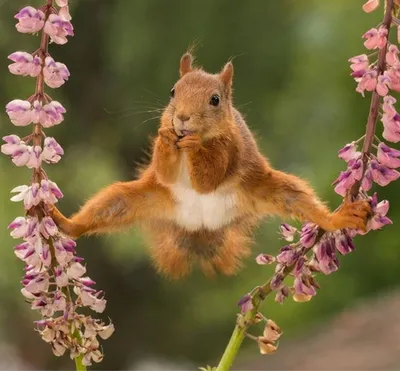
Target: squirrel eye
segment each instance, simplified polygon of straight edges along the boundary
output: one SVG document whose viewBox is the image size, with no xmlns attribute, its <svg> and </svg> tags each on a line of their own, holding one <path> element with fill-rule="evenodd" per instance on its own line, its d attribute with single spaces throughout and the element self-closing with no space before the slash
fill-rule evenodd
<svg viewBox="0 0 400 371">
<path fill-rule="evenodd" d="M 173 98 L 175 94 L 175 88 L 172 88 L 170 91 L 170 97 Z"/>
<path fill-rule="evenodd" d="M 214 106 L 218 106 L 220 101 L 220 97 L 216 94 L 215 94 L 211 97 L 210 102 L 210 104 Z"/>
</svg>

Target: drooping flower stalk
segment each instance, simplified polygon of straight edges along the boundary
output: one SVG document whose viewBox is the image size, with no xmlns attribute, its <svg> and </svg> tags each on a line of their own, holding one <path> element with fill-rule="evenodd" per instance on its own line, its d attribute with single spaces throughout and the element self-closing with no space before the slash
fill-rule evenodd
<svg viewBox="0 0 400 371">
<path fill-rule="evenodd" d="M 57 184 L 50 180 L 42 167 L 42 163 L 53 164 L 59 162 L 64 151 L 54 138 L 46 136 L 44 130 L 61 123 L 64 119 L 65 108 L 58 102 L 53 100 L 45 91 L 45 87 L 57 88 L 63 85 L 70 75 L 66 65 L 55 61 L 49 54 L 48 47 L 50 42 L 62 45 L 68 42 L 68 36 L 73 36 L 73 28 L 67 0 L 54 0 L 58 7 L 53 7 L 53 0 L 47 0 L 45 4 L 38 9 L 28 6 L 20 10 L 15 17 L 18 21 L 16 28 L 19 32 L 33 34 L 41 32 L 40 48 L 32 53 L 22 51 L 14 52 L 8 57 L 13 63 L 9 65 L 9 70 L 12 74 L 36 78 L 35 93 L 26 100 L 15 99 L 6 105 L 6 111 L 12 123 L 16 126 L 27 126 L 32 124 L 33 129 L 31 134 L 22 139 L 14 134 L 3 137 L 5 143 L 0 148 L 4 154 L 9 155 L 16 166 L 26 166 L 33 171 L 30 185 L 21 185 L 11 191 L 14 195 L 12 201 L 23 201 L 26 216 L 16 218 L 8 227 L 13 238 L 22 238 L 23 242 L 14 247 L 15 255 L 25 262 L 25 275 L 22 280 L 22 293 L 33 309 L 38 311 L 42 318 L 35 322 L 39 333 L 44 341 L 50 344 L 55 355 L 60 357 L 68 350 L 78 369 L 83 370 L 93 362 L 101 362 L 103 355 L 99 348 L 98 336 L 103 339 L 107 338 L 115 331 L 112 323 L 106 325 L 99 320 L 77 312 L 80 307 L 88 307 L 101 314 L 104 310 L 106 303 L 103 292 L 93 288 L 95 282 L 85 275 L 87 269 L 83 264 L 84 259 L 76 255 L 75 242 L 60 233 L 50 215 L 51 208 L 63 195 Z"/>
<path fill-rule="evenodd" d="M 306 223 L 300 231 L 286 223 L 281 226 L 281 237 L 289 243 L 282 248 L 276 257 L 266 254 L 261 254 L 256 258 L 256 262 L 263 265 L 276 263 L 275 273 L 267 282 L 244 295 L 238 304 L 241 310 L 233 333 L 218 366 L 214 370 L 225 371 L 230 369 L 243 341 L 246 336 L 258 343 L 261 354 L 276 352 L 278 340 L 282 333 L 277 325 L 261 315 L 258 310 L 266 297 L 275 292 L 275 301 L 282 304 L 290 295 L 296 302 L 310 301 L 320 287 L 315 278 L 315 273 L 329 274 L 336 271 L 339 267 L 338 255 L 346 255 L 354 250 L 353 237 L 364 234 L 371 230 L 376 230 L 393 223 L 386 215 L 389 209 L 389 202 L 385 200 L 378 202 L 377 194 L 367 195 L 374 183 L 384 187 L 400 177 L 400 173 L 395 169 L 400 167 L 400 151 L 389 147 L 376 136 L 377 119 L 382 108 L 383 138 L 390 142 L 400 142 L 400 115 L 395 108 L 396 99 L 389 95 L 390 90 L 400 92 L 400 62 L 398 47 L 389 42 L 389 36 L 392 25 L 398 28 L 398 39 L 400 43 L 400 20 L 396 18 L 400 12 L 400 0 L 384 0 L 384 18 L 381 25 L 366 32 L 363 36 L 365 40 L 364 45 L 369 50 L 378 49 L 378 57 L 375 63 L 370 63 L 370 57 L 364 54 L 349 59 L 352 75 L 358 84 L 356 91 L 364 96 L 366 91 L 372 92 L 370 109 L 365 134 L 359 139 L 348 144 L 338 152 L 338 156 L 347 163 L 347 169 L 341 173 L 334 183 L 336 193 L 348 199 L 364 199 L 369 201 L 373 213 L 367 223 L 367 231 L 346 229 L 328 233 L 311 223 Z M 258 337 L 248 334 L 249 327 L 261 320 L 266 321 L 263 335 Z M 368 13 L 379 7 L 379 0 L 369 0 L 363 5 L 363 10 Z M 362 150 L 358 152 L 358 143 L 363 140 Z M 292 278 L 292 285 L 285 282 Z"/>
</svg>

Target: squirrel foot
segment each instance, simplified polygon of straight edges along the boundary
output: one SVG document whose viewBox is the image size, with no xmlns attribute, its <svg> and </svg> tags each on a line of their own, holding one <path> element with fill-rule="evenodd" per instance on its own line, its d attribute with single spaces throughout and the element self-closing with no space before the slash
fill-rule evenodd
<svg viewBox="0 0 400 371">
<path fill-rule="evenodd" d="M 332 223 L 335 229 L 342 229 L 346 228 L 355 229 L 359 229 L 366 232 L 366 226 L 368 217 L 372 214 L 371 206 L 367 200 L 359 200 L 354 202 L 346 201 L 344 203 L 339 210 L 332 215 Z"/>
</svg>

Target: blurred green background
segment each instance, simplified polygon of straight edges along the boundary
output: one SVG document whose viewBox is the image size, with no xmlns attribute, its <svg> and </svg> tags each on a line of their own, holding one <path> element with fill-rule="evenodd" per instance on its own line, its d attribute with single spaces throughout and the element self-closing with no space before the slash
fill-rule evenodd
<svg viewBox="0 0 400 371">
<path fill-rule="evenodd" d="M 65 63 L 71 72 L 70 80 L 61 88 L 48 93 L 68 109 L 63 124 L 45 131 L 64 147 L 66 154 L 57 166 L 47 166 L 46 171 L 65 193 L 58 206 L 67 214 L 74 212 L 94 191 L 116 180 L 129 180 L 134 176 L 136 164 L 144 159 L 150 136 L 157 134 L 159 110 L 168 102 L 170 89 L 177 79 L 179 58 L 191 44 L 195 43 L 197 60 L 208 71 L 217 72 L 229 58 L 234 57 L 235 75 L 235 104 L 245 116 L 263 151 L 277 168 L 289 171 L 309 179 L 319 194 L 334 209 L 341 201 L 330 185 L 345 164 L 336 157 L 337 150 L 363 134 L 370 101 L 355 93 L 355 83 L 349 76 L 348 58 L 364 52 L 361 35 L 380 20 L 381 12 L 367 15 L 360 10 L 364 1 L 332 0 L 253 0 L 249 1 L 215 0 L 170 1 L 152 0 L 70 0 L 76 36 L 63 47 L 52 45 L 49 50 L 55 60 Z M 169 282 L 156 275 L 149 261 L 143 237 L 138 230 L 101 237 L 84 238 L 78 241 L 78 252 L 86 258 L 89 274 L 106 293 L 108 304 L 104 317 L 111 317 L 116 326 L 116 333 L 104 343 L 105 360 L 96 369 L 123 369 L 139 367 L 140 361 L 155 360 L 174 369 L 216 364 L 233 328 L 237 311 L 236 302 L 243 294 L 270 277 L 270 269 L 256 265 L 253 259 L 260 252 L 275 253 L 281 244 L 277 237 L 278 220 L 268 220 L 258 229 L 253 254 L 240 274 L 233 278 L 218 277 L 211 280 L 196 272 L 184 281 Z M 379 191 L 379 196 L 391 201 L 390 215 L 395 225 L 356 240 L 357 251 L 341 261 L 340 272 L 319 280 L 322 288 L 315 299 L 304 305 L 289 301 L 282 307 L 270 300 L 264 305 L 264 314 L 273 319 L 284 329 L 283 342 L 306 331 L 311 324 L 320 323 L 358 299 L 398 285 L 400 253 L 396 223 L 400 221 L 399 184 L 395 183 Z M 9 222 L 22 213 L 22 205 L 9 202 L 9 190 L 30 180 L 30 170 L 15 167 L 6 156 L 0 156 L 0 241 L 0 342 L 30 369 L 63 369 L 73 366 L 69 358 L 54 359 L 50 349 L 33 330 L 34 314 L 19 293 L 23 265 L 13 254 L 13 241 L 6 228 Z M 27 99 L 34 91 L 34 80 L 9 74 L 7 56 L 16 50 L 33 51 L 38 47 L 39 37 L 16 33 L 13 16 L 24 5 L 39 6 L 43 1 L 0 0 L 0 101 L 4 105 L 14 98 Z M 15 133 L 23 137 L 29 133 L 29 128 L 14 128 L 4 112 L 0 117 L 0 135 Z M 260 357 L 255 345 L 246 341 L 242 354 Z"/>
</svg>

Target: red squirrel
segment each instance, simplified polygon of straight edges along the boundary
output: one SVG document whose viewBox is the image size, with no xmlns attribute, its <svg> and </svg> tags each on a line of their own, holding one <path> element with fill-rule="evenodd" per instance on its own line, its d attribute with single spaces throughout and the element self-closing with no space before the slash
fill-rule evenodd
<svg viewBox="0 0 400 371">
<path fill-rule="evenodd" d="M 152 149 L 152 159 L 137 180 L 115 183 L 98 192 L 72 218 L 66 218 L 56 207 L 50 212 L 62 233 L 74 238 L 87 234 L 110 232 L 137 224 L 145 229 L 151 241 L 151 253 L 157 270 L 170 277 L 177 278 L 187 275 L 191 270 L 193 262 L 198 262 L 202 270 L 207 274 L 218 272 L 228 275 L 236 274 L 244 257 L 248 255 L 252 229 L 266 216 L 275 214 L 283 218 L 293 217 L 303 221 L 311 221 L 327 231 L 348 228 L 364 229 L 371 208 L 366 201 L 345 202 L 338 211 L 333 213 L 321 202 L 307 182 L 295 176 L 272 168 L 268 161 L 260 152 L 253 136 L 240 113 L 232 105 L 233 64 L 229 61 L 218 74 L 212 74 L 193 66 L 193 56 L 187 52 L 180 60 L 180 78 L 170 92 L 171 98 L 162 115 L 160 127 Z"/>
</svg>

